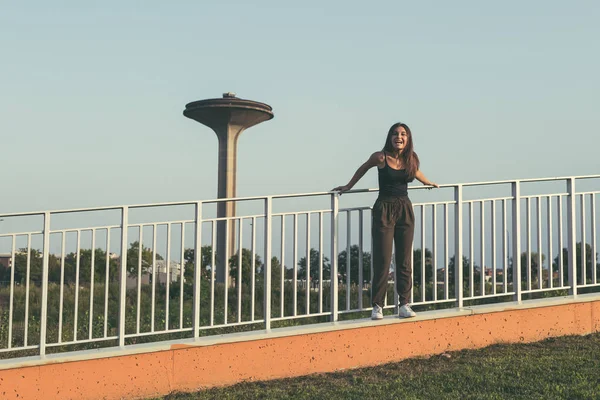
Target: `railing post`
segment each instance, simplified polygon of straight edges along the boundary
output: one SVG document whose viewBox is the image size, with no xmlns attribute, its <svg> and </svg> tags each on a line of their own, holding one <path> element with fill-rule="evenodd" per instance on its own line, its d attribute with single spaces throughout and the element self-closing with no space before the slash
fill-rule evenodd
<svg viewBox="0 0 600 400">
<path fill-rule="evenodd" d="M 462 185 L 457 185 L 455 188 L 455 200 L 456 204 L 455 221 L 455 259 L 454 266 L 456 305 L 459 309 L 463 307 L 463 228 L 462 224 L 463 220 L 463 189 Z"/>
<path fill-rule="evenodd" d="M 331 269 L 330 273 L 331 305 L 331 315 L 330 320 L 333 322 L 338 321 L 338 284 L 337 273 L 338 269 L 337 260 L 338 230 L 339 199 L 338 193 L 332 193 L 331 196 Z"/>
<path fill-rule="evenodd" d="M 576 201 L 575 182 L 575 178 L 571 177 L 567 182 L 568 199 L 567 208 L 568 243 L 568 281 L 570 288 L 568 293 L 574 297 L 577 297 L 577 268 L 576 241 Z M 584 246 L 582 242 L 582 251 L 585 251 Z"/>
<path fill-rule="evenodd" d="M 122 209 L 121 224 L 121 254 L 119 280 L 119 335 L 118 333 L 120 347 L 125 347 L 125 321 L 126 299 L 126 289 L 127 267 L 128 225 L 128 207 L 124 206 Z M 153 275 L 153 282 L 155 278 Z M 139 245 L 142 246 L 141 242 Z"/>
<path fill-rule="evenodd" d="M 272 198 L 268 196 L 265 200 L 265 243 L 264 280 L 264 322 L 266 331 L 270 331 L 271 327 L 271 266 L 272 244 Z"/>
<path fill-rule="evenodd" d="M 512 182 L 513 210 L 512 219 L 513 241 L 513 250 L 512 255 L 513 261 L 512 265 L 513 273 L 513 289 L 514 291 L 513 300 L 519 303 L 522 301 L 521 284 L 521 248 L 520 250 L 521 242 L 521 205 L 520 182 L 518 181 Z"/>
<path fill-rule="evenodd" d="M 40 328 L 40 356 L 45 358 L 46 348 L 47 319 L 48 295 L 48 286 L 49 264 L 50 224 L 50 212 L 45 212 L 44 217 L 43 244 L 42 290 Z M 25 321 L 26 325 L 27 321 Z"/>
<path fill-rule="evenodd" d="M 193 292 L 194 290 L 193 299 L 193 319 L 194 339 L 199 339 L 200 315 L 200 300 L 202 260 L 201 252 L 202 252 L 201 238 L 202 230 L 202 203 L 197 201 L 195 208 L 195 235 L 194 258 L 194 273 Z"/>
</svg>

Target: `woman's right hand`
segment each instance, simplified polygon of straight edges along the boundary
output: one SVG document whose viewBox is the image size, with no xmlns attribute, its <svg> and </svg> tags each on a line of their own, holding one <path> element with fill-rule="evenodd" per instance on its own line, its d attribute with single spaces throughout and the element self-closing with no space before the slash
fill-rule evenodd
<svg viewBox="0 0 600 400">
<path fill-rule="evenodd" d="M 332 189 L 331 191 L 335 191 L 340 192 L 340 194 L 349 190 L 350 190 L 350 187 L 347 185 L 342 185 L 344 186 L 339 186 Z"/>
</svg>

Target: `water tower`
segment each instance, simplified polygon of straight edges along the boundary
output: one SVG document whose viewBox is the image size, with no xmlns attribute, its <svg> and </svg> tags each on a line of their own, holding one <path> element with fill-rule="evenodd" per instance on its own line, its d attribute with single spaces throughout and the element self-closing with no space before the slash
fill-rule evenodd
<svg viewBox="0 0 600 400">
<path fill-rule="evenodd" d="M 187 117 L 210 127 L 216 134 L 218 138 L 218 198 L 232 198 L 236 196 L 237 141 L 239 137 L 244 130 L 274 117 L 271 106 L 263 103 L 239 98 L 233 93 L 224 93 L 222 98 L 209 99 L 192 102 L 187 104 L 183 114 Z M 228 270 L 227 262 L 224 258 L 227 242 L 229 242 L 229 256 L 233 255 L 236 235 L 234 222 L 229 220 L 229 241 L 226 236 L 226 221 L 218 221 L 217 226 L 217 260 L 216 277 L 218 282 L 224 282 Z M 235 202 L 219 202 L 217 208 L 217 218 L 235 216 Z"/>
</svg>

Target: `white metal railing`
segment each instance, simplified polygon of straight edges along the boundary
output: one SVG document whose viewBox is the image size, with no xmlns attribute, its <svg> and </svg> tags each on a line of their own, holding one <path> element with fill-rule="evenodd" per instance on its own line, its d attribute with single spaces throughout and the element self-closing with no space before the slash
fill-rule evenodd
<svg viewBox="0 0 600 400">
<path fill-rule="evenodd" d="M 267 329 L 284 325 L 363 317 L 371 309 L 370 282 L 372 274 L 370 205 L 377 193 L 376 189 L 351 191 L 340 197 L 337 193 L 325 192 L 22 213 L 0 214 L 0 358 L 11 358 L 105 346 L 125 346 L 136 343 L 251 329 Z M 458 307 L 479 302 L 521 301 L 539 296 L 574 295 L 599 288 L 598 278 L 596 201 L 600 192 L 600 175 L 441 185 L 440 190 L 422 192 L 423 187 L 411 188 L 416 221 L 413 255 L 413 305 L 424 310 L 442 307 Z M 223 246 L 225 254 L 217 254 L 217 222 L 226 221 L 224 228 L 235 230 L 235 242 Z M 243 211 L 232 217 L 216 217 L 216 202 L 235 201 Z M 391 276 L 385 308 L 394 308 L 398 302 Z M 221 281 L 217 280 L 216 268 L 228 268 Z"/>
</svg>

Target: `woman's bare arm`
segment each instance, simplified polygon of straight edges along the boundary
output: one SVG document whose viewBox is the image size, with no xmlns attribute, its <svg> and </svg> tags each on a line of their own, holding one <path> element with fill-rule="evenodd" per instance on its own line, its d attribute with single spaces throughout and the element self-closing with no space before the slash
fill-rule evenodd
<svg viewBox="0 0 600 400">
<path fill-rule="evenodd" d="M 439 185 L 428 180 L 423 173 L 419 170 L 418 170 L 415 175 L 415 178 L 423 184 L 425 185 L 429 185 L 434 187 L 439 188 Z"/>
<path fill-rule="evenodd" d="M 380 164 L 384 161 L 384 156 L 382 152 L 375 152 L 370 156 L 368 160 L 361 165 L 356 171 L 349 182 L 345 185 L 336 187 L 331 191 L 338 191 L 342 193 L 351 189 L 365 174 L 369 169 L 376 166 Z"/>
</svg>

